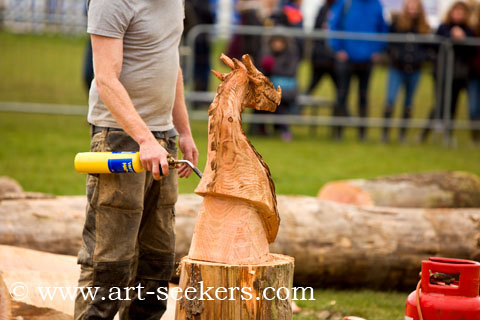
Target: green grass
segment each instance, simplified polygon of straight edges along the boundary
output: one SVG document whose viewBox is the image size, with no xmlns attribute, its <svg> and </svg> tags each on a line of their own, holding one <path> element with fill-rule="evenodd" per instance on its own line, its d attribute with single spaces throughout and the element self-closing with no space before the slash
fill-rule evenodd
<svg viewBox="0 0 480 320">
<path fill-rule="evenodd" d="M 335 143 L 327 139 L 325 129 L 320 129 L 317 137 L 311 137 L 308 133 L 308 128 L 295 128 L 296 140 L 291 143 L 286 143 L 277 138 L 251 138 L 252 142 L 270 167 L 279 194 L 292 194 L 315 195 L 324 183 L 334 180 L 356 178 L 368 178 L 395 173 L 440 170 L 464 170 L 480 174 L 480 149 L 463 144 L 454 150 L 431 144 L 423 145 L 384 145 L 374 142 L 359 144 L 354 139 L 354 132 L 350 131 L 345 142 Z M 84 176 L 73 171 L 73 160 L 75 153 L 89 150 L 88 127 L 84 118 L 79 116 L 62 116 L 7 113 L 0 113 L 0 135 L 1 139 L 0 158 L 0 175 L 8 175 L 19 180 L 26 190 L 63 194 L 84 194 Z M 203 170 L 206 158 L 207 138 L 207 122 L 194 122 L 191 127 L 201 154 L 199 167 Z M 182 180 L 180 184 L 180 192 L 192 192 L 199 180 L 193 176 L 187 180 Z"/>
<path fill-rule="evenodd" d="M 297 303 L 303 310 L 293 319 L 300 320 L 305 320 L 326 319 L 321 316 L 330 314 L 331 319 L 337 316 L 356 316 L 371 320 L 402 320 L 404 316 L 405 304 L 407 293 L 387 292 L 379 292 L 367 290 L 324 290 L 316 289 L 314 295 L 315 301 L 297 301 Z M 343 319 L 343 317 L 337 318 L 335 319 Z"/>
<path fill-rule="evenodd" d="M 321 128 L 316 136 L 310 135 L 308 127 L 294 128 L 295 143 L 286 144 L 277 138 L 252 138 L 252 142 L 269 164 L 279 193 L 315 195 L 320 187 L 328 181 L 353 178 L 366 178 L 396 173 L 441 170 L 464 170 L 480 173 L 480 150 L 469 145 L 467 132 L 456 133 L 460 145 L 455 149 L 447 149 L 436 143 L 420 146 L 411 143 L 407 145 L 382 145 L 377 143 L 379 131 L 375 129 L 370 130 L 371 142 L 359 145 L 353 138 L 354 130 L 349 130 L 347 140 L 342 143 L 333 143 L 327 139 L 328 133 L 327 128 Z M 84 192 L 84 177 L 73 172 L 72 161 L 74 154 L 88 149 L 88 130 L 84 117 L 17 114 L 2 113 L 0 117 L 0 141 L 2 145 L 0 153 L 0 174 L 8 174 L 19 180 L 27 190 L 49 192 L 57 194 L 79 194 Z M 30 102 L 86 105 L 86 93 L 81 80 L 81 72 L 86 37 L 69 38 L 64 36 L 40 35 L 20 35 L 0 31 L 0 74 L 8 76 L 0 77 L 0 101 Z M 373 74 L 371 88 L 371 115 L 380 116 L 384 98 L 386 73 L 385 68 L 377 68 Z M 431 76 L 425 75 L 422 79 L 416 99 L 415 117 L 423 118 L 430 108 L 432 93 Z M 192 124 L 194 134 L 201 153 L 199 168 L 204 166 L 206 146 L 206 122 L 197 122 Z M 333 99 L 333 89 L 330 80 L 326 78 L 315 94 Z M 300 70 L 300 86 L 306 87 L 310 72 L 308 63 L 302 63 Z M 180 184 L 180 192 L 191 192 L 198 181 L 194 176 Z M 465 96 L 461 96 L 459 118 L 466 118 Z M 214 47 L 214 57 L 224 50 L 225 42 L 219 41 Z M 217 59 L 213 59 L 215 69 L 226 71 Z M 351 100 L 353 106 L 356 99 L 356 90 L 352 90 Z M 218 80 L 212 80 L 211 87 L 215 87 Z M 330 111 L 323 109 L 322 115 Z"/>
<path fill-rule="evenodd" d="M 348 130 L 346 141 L 339 143 L 330 142 L 327 128 L 319 128 L 317 136 L 312 136 L 306 127 L 294 127 L 295 141 L 287 144 L 278 138 L 265 138 L 251 137 L 252 142 L 269 165 L 279 194 L 292 194 L 315 195 L 323 184 L 333 180 L 357 178 L 367 178 L 397 173 L 442 170 L 464 170 L 480 174 L 480 148 L 474 148 L 469 144 L 467 132 L 456 133 L 459 143 L 458 148 L 448 149 L 437 143 L 400 145 L 395 143 L 384 145 L 378 143 L 379 130 L 375 129 L 370 130 L 371 142 L 358 144 L 354 138 L 355 130 Z M 51 193 L 59 195 L 85 194 L 85 176 L 74 171 L 73 160 L 75 153 L 89 150 L 88 126 L 84 117 L 11 113 L 0 113 L 0 175 L 8 175 L 18 180 L 26 190 Z M 84 37 L 72 38 L 44 35 L 17 35 L 0 30 L 0 101 L 32 102 L 43 103 L 86 105 L 86 93 L 81 80 L 81 72 L 85 41 Z M 316 289 L 315 294 L 316 301 L 297 301 L 304 311 L 294 319 L 318 319 L 323 311 L 327 310 L 333 315 L 356 315 L 372 320 L 402 319 L 407 293 L 384 293 L 365 290 L 340 291 Z M 384 68 L 377 68 L 374 73 L 371 86 L 371 115 L 380 117 L 385 93 L 386 72 Z M 432 104 L 432 81 L 430 76 L 423 76 L 416 99 L 415 118 L 424 118 Z M 206 122 L 194 122 L 191 127 L 201 154 L 199 166 L 202 170 L 206 161 L 207 131 Z M 193 176 L 180 182 L 180 193 L 192 192 L 199 180 Z M 315 93 L 328 98 L 333 98 L 333 88 L 329 80 L 325 80 Z M 300 68 L 300 81 L 302 88 L 306 86 L 310 72 L 308 63 L 303 63 Z M 462 95 L 458 117 L 466 119 L 466 102 Z M 214 49 L 216 57 L 224 44 L 219 42 Z M 214 68 L 224 70 L 215 59 Z M 353 106 L 356 99 L 354 91 L 350 98 Z M 414 138 L 416 132 L 411 131 L 410 140 Z M 211 84 L 212 88 L 216 86 L 215 79 Z M 329 110 L 322 110 L 321 114 L 326 114 Z"/>
<path fill-rule="evenodd" d="M 84 105 L 87 101 L 87 94 L 82 82 L 82 64 L 86 37 L 68 37 L 55 35 L 19 35 L 0 31 L 0 45 L 1 49 L 0 55 L 0 101 L 32 102 L 39 103 L 54 103 Z"/>
</svg>

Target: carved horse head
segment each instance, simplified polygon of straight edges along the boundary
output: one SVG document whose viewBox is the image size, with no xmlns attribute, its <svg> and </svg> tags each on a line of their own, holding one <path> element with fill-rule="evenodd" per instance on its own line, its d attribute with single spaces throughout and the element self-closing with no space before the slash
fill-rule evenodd
<svg viewBox="0 0 480 320">
<path fill-rule="evenodd" d="M 233 60 L 223 54 L 222 54 L 220 59 L 233 71 L 225 75 L 214 70 L 211 71 L 222 83 L 235 75 L 238 82 L 249 86 L 249 90 L 246 91 L 247 95 L 242 103 L 242 110 L 246 107 L 265 111 L 274 112 L 280 103 L 281 97 L 281 89 L 279 86 L 276 90 L 271 81 L 265 76 L 255 67 L 248 54 L 242 55 L 242 62 L 234 58 Z"/>
</svg>

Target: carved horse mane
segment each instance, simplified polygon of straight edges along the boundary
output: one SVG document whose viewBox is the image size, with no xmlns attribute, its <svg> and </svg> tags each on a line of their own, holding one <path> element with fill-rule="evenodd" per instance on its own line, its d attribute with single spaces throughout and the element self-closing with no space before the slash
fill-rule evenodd
<svg viewBox="0 0 480 320">
<path fill-rule="evenodd" d="M 280 103 L 281 95 L 281 88 L 275 89 L 269 79 L 256 69 L 248 55 L 242 57 L 243 62 L 236 59 L 231 59 L 222 54 L 221 59 L 232 71 L 227 75 L 211 70 L 221 82 L 214 100 L 209 108 L 208 145 L 207 163 L 203 177 L 195 191 L 198 194 L 204 196 L 208 195 L 212 196 L 229 197 L 245 201 L 254 207 L 261 217 L 269 243 L 273 242 L 277 235 L 280 220 L 277 208 L 274 183 L 271 178 L 269 167 L 247 138 L 241 126 L 242 122 L 241 114 L 245 108 L 253 108 L 273 112 Z"/>
</svg>

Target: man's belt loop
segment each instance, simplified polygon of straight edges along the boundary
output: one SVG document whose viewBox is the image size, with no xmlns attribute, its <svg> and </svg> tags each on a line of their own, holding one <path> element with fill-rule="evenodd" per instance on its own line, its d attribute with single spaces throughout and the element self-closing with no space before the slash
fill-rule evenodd
<svg viewBox="0 0 480 320">
<path fill-rule="evenodd" d="M 179 135 L 175 128 L 165 131 L 152 131 L 152 133 L 156 139 L 166 139 L 178 136 Z M 92 136 L 97 133 L 101 132 L 103 129 L 107 129 L 109 131 L 123 131 L 122 129 L 118 128 L 103 127 L 92 125 L 91 126 L 91 134 Z"/>
</svg>

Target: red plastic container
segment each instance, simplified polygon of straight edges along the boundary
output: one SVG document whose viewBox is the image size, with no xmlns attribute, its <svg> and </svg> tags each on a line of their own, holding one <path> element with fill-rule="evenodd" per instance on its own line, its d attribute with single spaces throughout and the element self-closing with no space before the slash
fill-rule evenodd
<svg viewBox="0 0 480 320">
<path fill-rule="evenodd" d="M 442 258 L 431 258 L 422 262 L 422 271 L 420 297 L 420 304 L 423 317 L 424 320 L 480 320 L 480 301 L 479 292 L 480 270 L 480 263 L 474 261 L 466 260 Z M 420 318 L 417 311 L 416 290 L 408 296 L 406 304 L 405 320 L 419 320 Z"/>
</svg>

